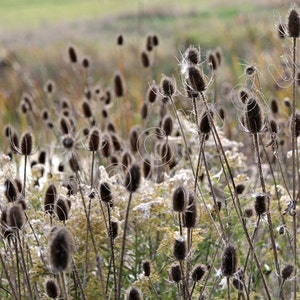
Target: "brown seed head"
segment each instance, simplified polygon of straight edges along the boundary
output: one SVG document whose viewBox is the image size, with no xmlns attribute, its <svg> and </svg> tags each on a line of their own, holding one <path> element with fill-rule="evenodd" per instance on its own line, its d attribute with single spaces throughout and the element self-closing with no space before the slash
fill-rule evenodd
<svg viewBox="0 0 300 300">
<path fill-rule="evenodd" d="M 48 279 L 45 284 L 45 287 L 47 295 L 50 298 L 56 299 L 59 295 L 59 288 L 56 281 L 53 279 Z"/>
<path fill-rule="evenodd" d="M 16 204 L 12 206 L 11 206 L 9 210 L 8 209 L 7 220 L 7 224 L 13 229 L 21 229 L 25 223 L 25 216 L 23 208 L 20 205 Z"/>
<path fill-rule="evenodd" d="M 136 164 L 135 164 L 131 166 L 125 178 L 125 182 L 124 184 L 128 192 L 132 193 L 136 191 L 139 187 L 141 178 L 140 167 Z"/>
<path fill-rule="evenodd" d="M 77 55 L 74 47 L 70 46 L 68 49 L 69 58 L 71 63 L 76 63 L 77 61 Z"/>
<path fill-rule="evenodd" d="M 228 277 L 232 276 L 236 271 L 237 261 L 237 257 L 236 250 L 232 245 L 228 245 L 225 249 L 223 253 L 222 258 L 221 269 L 223 276 Z"/>
<path fill-rule="evenodd" d="M 179 283 L 180 282 L 182 278 L 181 269 L 179 264 L 178 264 L 171 266 L 170 272 L 170 276 L 171 280 L 175 282 L 175 283 Z"/>
<path fill-rule="evenodd" d="M 98 129 L 93 129 L 91 133 L 90 134 L 88 144 L 88 149 L 91 151 L 98 151 L 100 142 L 100 133 Z"/>
<path fill-rule="evenodd" d="M 201 73 L 200 69 L 194 66 L 190 66 L 187 71 L 189 82 L 193 90 L 198 92 L 200 93 L 205 91 L 206 89 L 206 85 L 202 74 Z"/>
<path fill-rule="evenodd" d="M 179 237 L 177 238 L 176 238 L 174 243 L 173 254 L 176 260 L 183 261 L 185 258 L 187 253 L 186 252 L 186 243 L 183 237 Z"/>
<path fill-rule="evenodd" d="M 20 146 L 21 154 L 23 155 L 27 155 L 25 156 L 31 155 L 33 146 L 33 138 L 31 133 L 27 132 L 21 138 L 21 148 Z"/>
<path fill-rule="evenodd" d="M 288 28 L 289 37 L 294 38 L 298 38 L 300 33 L 300 20 L 298 11 L 294 8 L 292 8 L 289 13 L 288 18 L 287 26 Z"/>
<path fill-rule="evenodd" d="M 174 80 L 169 77 L 165 76 L 163 76 L 161 80 L 160 85 L 163 95 L 168 98 L 173 96 L 175 93 L 176 89 Z"/>
</svg>

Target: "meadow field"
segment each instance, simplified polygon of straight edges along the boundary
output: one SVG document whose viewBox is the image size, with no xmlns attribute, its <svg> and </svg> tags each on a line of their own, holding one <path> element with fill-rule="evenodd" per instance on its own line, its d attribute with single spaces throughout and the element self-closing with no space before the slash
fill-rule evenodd
<svg viewBox="0 0 300 300">
<path fill-rule="evenodd" d="M 294 2 L 277 0 L 253 1 L 190 0 L 186 1 L 53 0 L 49 1 L 25 0 L 0 0 L 0 198 L 0 299 L 150 299 L 202 299 L 299 299 L 300 242 L 299 211 L 300 179 L 298 139 L 300 134 L 298 44 L 300 33 L 299 7 Z"/>
</svg>

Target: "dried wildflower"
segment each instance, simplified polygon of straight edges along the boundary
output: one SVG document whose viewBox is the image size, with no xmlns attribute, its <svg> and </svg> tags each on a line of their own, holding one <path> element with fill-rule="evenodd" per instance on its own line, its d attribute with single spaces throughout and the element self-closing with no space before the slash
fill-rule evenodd
<svg viewBox="0 0 300 300">
<path fill-rule="evenodd" d="M 64 227 L 59 227 L 54 229 L 54 232 L 52 231 L 53 236 L 52 237 L 49 246 L 49 252 L 50 264 L 52 268 L 53 272 L 57 273 L 61 272 L 66 271 L 71 261 L 72 253 L 72 241 L 71 236 L 68 230 Z"/>
<path fill-rule="evenodd" d="M 7 215 L 7 222 L 8 226 L 14 229 L 21 229 L 25 223 L 25 216 L 23 208 L 20 205 L 16 204 L 9 208 Z"/>
<path fill-rule="evenodd" d="M 208 64 L 211 69 L 211 70 L 216 71 L 218 67 L 218 60 L 214 52 L 209 52 L 207 60 L 208 60 Z"/>
<path fill-rule="evenodd" d="M 5 184 L 4 182 L 5 190 L 5 195 L 8 201 L 8 202 L 12 202 L 16 201 L 18 193 L 14 183 L 10 179 L 6 179 Z"/>
<path fill-rule="evenodd" d="M 294 38 L 298 38 L 300 33 L 300 19 L 298 11 L 297 12 L 296 8 L 292 8 L 289 13 L 288 18 L 287 27 L 289 35 L 289 37 Z"/>
<path fill-rule="evenodd" d="M 170 272 L 170 276 L 171 280 L 175 282 L 175 283 L 179 283 L 181 281 L 182 277 L 180 266 L 181 265 L 178 264 L 171 266 Z"/>
<path fill-rule="evenodd" d="M 136 191 L 139 187 L 141 178 L 140 167 L 136 164 L 134 164 L 129 170 L 125 178 L 125 182 L 124 184 L 128 192 L 132 193 Z"/>
<path fill-rule="evenodd" d="M 59 288 L 57 282 L 53 279 L 48 279 L 45 284 L 46 293 L 49 298 L 53 298 L 54 299 L 58 297 L 59 295 Z"/>
<path fill-rule="evenodd" d="M 91 108 L 89 102 L 85 100 L 86 101 L 83 101 L 82 105 L 83 113 L 85 118 L 89 118 L 92 117 L 92 113 Z"/>
<path fill-rule="evenodd" d="M 287 280 L 292 274 L 294 270 L 294 266 L 292 265 L 287 265 L 282 271 L 281 275 L 283 279 L 283 280 Z"/>
<path fill-rule="evenodd" d="M 170 116 L 166 116 L 166 118 L 165 116 L 162 122 L 162 127 L 166 135 L 166 136 L 170 136 L 172 133 L 173 125 L 173 121 L 171 117 Z"/>
<path fill-rule="evenodd" d="M 159 39 L 157 35 L 155 33 L 152 37 L 153 46 L 158 46 L 159 44 Z"/>
<path fill-rule="evenodd" d="M 199 131 L 204 134 L 209 134 L 211 130 L 210 120 L 208 119 L 213 118 L 213 112 L 211 111 L 209 111 L 209 113 L 205 111 L 201 116 L 200 118 L 199 125 Z"/>
<path fill-rule="evenodd" d="M 276 99 L 272 99 L 270 105 L 271 110 L 274 115 L 275 115 L 277 114 L 279 110 L 277 101 Z"/>
<path fill-rule="evenodd" d="M 124 39 L 122 34 L 119 34 L 117 37 L 117 45 L 122 46 L 124 42 Z"/>
<path fill-rule="evenodd" d="M 228 245 L 225 249 L 223 253 L 222 258 L 221 269 L 223 276 L 229 277 L 233 275 L 236 271 L 237 259 L 237 255 L 236 250 L 232 245 Z"/>
<path fill-rule="evenodd" d="M 60 126 L 60 129 L 62 134 L 66 134 L 70 133 L 71 125 L 69 119 L 68 120 L 65 116 L 61 117 L 59 122 Z"/>
<path fill-rule="evenodd" d="M 185 188 L 182 186 L 178 186 L 173 193 L 173 199 L 172 197 L 173 207 L 173 211 L 178 212 L 184 212 L 186 207 L 187 198 L 187 194 Z"/>
<path fill-rule="evenodd" d="M 192 89 L 200 93 L 205 91 L 206 89 L 206 85 L 202 74 L 199 68 L 194 66 L 189 66 L 187 70 L 187 75 Z"/>
<path fill-rule="evenodd" d="M 87 58 L 83 58 L 82 63 L 82 65 L 85 69 L 89 68 L 90 64 L 89 59 Z"/>
<path fill-rule="evenodd" d="M 202 265 L 203 264 L 199 264 L 197 265 L 193 268 L 192 273 L 191 275 L 194 282 L 197 282 L 201 280 L 205 274 L 206 272 L 206 266 Z"/>
<path fill-rule="evenodd" d="M 53 214 L 54 212 L 54 204 L 57 196 L 57 192 L 56 188 L 54 184 L 50 184 L 47 189 L 45 193 L 44 202 L 44 209 L 46 213 Z"/>
<path fill-rule="evenodd" d="M 157 97 L 158 93 L 158 89 L 156 85 L 155 84 L 151 84 L 153 85 L 149 86 L 147 93 L 147 97 L 146 97 L 148 102 L 150 103 L 154 103 Z"/>
<path fill-rule="evenodd" d="M 184 222 L 184 226 L 187 228 L 195 228 L 197 220 L 197 208 L 196 204 L 195 195 L 193 192 L 189 192 L 188 203 L 188 204 L 184 213 L 183 218 Z"/>
<path fill-rule="evenodd" d="M 69 210 L 69 206 L 65 199 L 59 197 L 55 203 L 55 211 L 57 218 L 61 221 L 65 222 L 68 218 Z"/>
<path fill-rule="evenodd" d="M 148 52 L 149 50 L 149 52 L 153 50 L 153 45 L 154 47 L 153 42 L 153 37 L 152 35 L 148 35 L 146 39 L 146 48 Z"/>
<path fill-rule="evenodd" d="M 98 151 L 100 142 L 100 134 L 98 129 L 93 129 L 90 135 L 88 143 L 88 147 L 89 151 Z"/>
<path fill-rule="evenodd" d="M 72 154 L 69 160 L 69 164 L 71 169 L 74 173 L 78 173 L 76 172 L 80 171 L 80 167 L 79 165 L 78 158 L 73 154 Z"/>
<path fill-rule="evenodd" d="M 165 76 L 163 76 L 160 83 L 161 90 L 164 96 L 168 98 L 173 96 L 175 93 L 176 89 L 175 82 L 172 78 Z"/>
<path fill-rule="evenodd" d="M 271 133 L 275 133 L 276 134 L 278 130 L 277 128 L 277 124 L 275 120 L 271 119 L 273 120 L 270 120 L 269 124 L 269 128 Z"/>
<path fill-rule="evenodd" d="M 187 48 L 183 56 L 187 64 L 197 65 L 200 64 L 200 52 L 196 47 L 192 46 L 188 47 L 190 48 Z"/>
<path fill-rule="evenodd" d="M 21 138 L 20 150 L 21 154 L 27 156 L 31 155 L 33 146 L 33 138 L 31 133 L 27 132 Z"/>
<path fill-rule="evenodd" d="M 245 185 L 243 184 L 238 184 L 237 186 L 236 184 L 235 190 L 237 194 L 242 194 L 243 193 L 245 189 Z"/>
<path fill-rule="evenodd" d="M 139 146 L 140 148 L 139 141 L 140 131 L 139 127 L 135 126 L 130 130 L 130 147 L 132 152 L 136 152 L 139 151 Z"/>
<path fill-rule="evenodd" d="M 132 162 L 132 157 L 130 153 L 126 151 L 126 152 L 123 153 L 122 158 L 122 165 L 124 170 L 129 167 Z"/>
<path fill-rule="evenodd" d="M 118 222 L 114 221 L 112 221 L 111 224 L 112 238 L 115 239 L 118 235 L 118 230 L 119 226 Z"/>
<path fill-rule="evenodd" d="M 251 65 L 247 66 L 244 70 L 245 74 L 249 76 L 251 76 L 255 74 L 256 72 L 256 67 Z"/>
<path fill-rule="evenodd" d="M 76 63 L 77 61 L 77 55 L 74 47 L 70 46 L 68 49 L 69 58 L 71 63 Z"/>
<path fill-rule="evenodd" d="M 110 187 L 108 183 L 107 182 L 103 182 L 102 184 L 101 182 L 99 189 L 100 193 L 100 197 L 102 201 L 107 203 L 111 201 L 112 201 L 112 196 Z"/>
<path fill-rule="evenodd" d="M 257 215 L 259 216 L 263 214 L 267 211 L 267 196 L 263 194 L 258 194 L 255 198 L 255 202 L 254 207 Z"/>
<path fill-rule="evenodd" d="M 123 78 L 119 72 L 115 74 L 113 82 L 114 90 L 114 94 L 115 92 L 116 97 L 123 97 L 124 95 L 124 82 Z"/>
<path fill-rule="evenodd" d="M 172 149 L 169 143 L 167 142 L 166 142 L 162 144 L 160 148 L 160 155 L 163 163 L 166 164 L 170 164 L 172 161 L 173 156 L 174 158 L 174 154 Z"/>
<path fill-rule="evenodd" d="M 141 291 L 137 288 L 132 286 L 133 287 L 130 287 L 127 291 L 125 299 L 128 300 L 141 300 L 143 299 Z"/>
<path fill-rule="evenodd" d="M 101 139 L 101 152 L 104 157 L 109 157 L 111 154 L 112 149 L 111 148 L 111 143 L 110 136 L 108 134 L 104 134 Z"/>
<path fill-rule="evenodd" d="M 148 68 L 150 65 L 150 60 L 148 54 L 144 51 L 142 51 L 141 54 L 141 61 L 144 68 Z"/>
<path fill-rule="evenodd" d="M 151 273 L 151 266 L 149 261 L 144 261 L 142 265 L 144 274 L 144 276 L 149 277 Z"/>
<path fill-rule="evenodd" d="M 298 113 L 296 113 L 295 116 L 295 136 L 298 137 L 300 136 L 300 114 Z"/>
<path fill-rule="evenodd" d="M 181 237 L 176 238 L 174 243 L 173 254 L 175 258 L 176 259 L 180 261 L 184 260 L 186 256 L 186 242 L 183 237 L 179 236 Z"/>
<path fill-rule="evenodd" d="M 257 100 L 253 98 L 249 98 L 246 103 L 245 118 L 245 126 L 247 130 L 251 133 L 257 133 L 261 131 L 263 127 L 264 123 L 262 111 L 261 107 Z"/>
</svg>

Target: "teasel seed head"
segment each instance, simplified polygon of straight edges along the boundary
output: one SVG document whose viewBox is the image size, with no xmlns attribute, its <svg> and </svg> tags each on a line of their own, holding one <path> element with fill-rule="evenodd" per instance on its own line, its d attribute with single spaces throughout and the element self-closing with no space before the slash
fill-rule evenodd
<svg viewBox="0 0 300 300">
<path fill-rule="evenodd" d="M 187 254 L 186 251 L 186 242 L 183 237 L 179 236 L 181 237 L 176 238 L 174 243 L 173 254 L 176 260 L 183 261 L 185 258 Z"/>
<path fill-rule="evenodd" d="M 151 165 L 151 161 L 147 158 L 146 157 L 143 161 L 143 172 L 144 178 L 148 179 L 149 178 L 151 177 L 151 169 L 152 171 Z"/>
<path fill-rule="evenodd" d="M 223 253 L 222 258 L 221 269 L 223 276 L 228 277 L 232 276 L 236 271 L 237 263 L 237 255 L 236 250 L 232 245 L 228 245 L 225 249 Z"/>
<path fill-rule="evenodd" d="M 46 162 L 46 151 L 41 151 L 38 158 L 38 162 L 41 164 L 45 164 Z"/>
<path fill-rule="evenodd" d="M 300 114 L 298 113 L 296 113 L 295 116 L 295 136 L 298 137 L 300 136 Z"/>
<path fill-rule="evenodd" d="M 115 221 L 113 221 L 111 222 L 112 232 L 112 238 L 115 239 L 118 235 L 118 233 L 119 223 Z"/>
<path fill-rule="evenodd" d="M 131 128 L 130 133 L 130 147 L 132 152 L 138 152 L 139 150 L 140 145 L 139 141 L 140 131 L 139 127 L 135 126 Z"/>
<path fill-rule="evenodd" d="M 89 137 L 88 146 L 89 151 L 94 151 L 94 152 L 98 151 L 100 142 L 100 133 L 98 129 L 93 129 Z"/>
<path fill-rule="evenodd" d="M 249 98 L 246 103 L 245 118 L 245 126 L 248 131 L 253 134 L 258 133 L 262 130 L 264 123 L 262 110 L 260 105 L 257 101 L 257 100 L 253 98 Z"/>
<path fill-rule="evenodd" d="M 240 89 L 238 95 L 241 102 L 245 104 L 246 103 L 248 98 L 250 97 L 249 92 L 245 89 Z"/>
<path fill-rule="evenodd" d="M 183 218 L 184 222 L 184 226 L 187 228 L 194 228 L 196 227 L 197 219 L 197 209 L 195 195 L 191 190 L 189 193 L 188 200 L 188 204 L 184 213 Z"/>
<path fill-rule="evenodd" d="M 62 136 L 62 143 L 63 147 L 67 150 L 70 150 L 74 148 L 75 146 L 75 141 L 73 137 L 69 134 L 65 134 L 67 135 Z"/>
<path fill-rule="evenodd" d="M 24 211 L 21 205 L 17 204 L 15 204 L 9 208 L 7 215 L 7 225 L 13 229 L 21 229 L 25 223 L 25 216 Z"/>
<path fill-rule="evenodd" d="M 201 57 L 200 52 L 196 47 L 192 46 L 191 46 L 187 48 L 183 56 L 185 61 L 190 65 L 196 65 L 200 64 L 201 60 Z"/>
<path fill-rule="evenodd" d="M 159 45 L 159 39 L 157 35 L 155 33 L 152 37 L 153 46 L 155 46 L 155 47 Z"/>
<path fill-rule="evenodd" d="M 142 120 L 146 120 L 148 115 L 148 106 L 146 102 L 144 102 L 141 108 L 141 112 L 140 112 Z"/>
<path fill-rule="evenodd" d="M 208 66 L 209 66 L 211 70 L 216 71 L 218 68 L 218 60 L 214 52 L 212 52 L 212 51 L 208 53 L 208 59 L 207 57 L 208 62 Z"/>
<path fill-rule="evenodd" d="M 161 90 L 163 94 L 166 98 L 172 97 L 175 94 L 176 88 L 174 79 L 171 78 L 166 76 L 163 76 L 160 83 Z"/>
<path fill-rule="evenodd" d="M 188 79 L 192 89 L 200 93 L 205 91 L 206 89 L 206 85 L 202 74 L 199 68 L 195 66 L 189 66 L 187 70 Z"/>
<path fill-rule="evenodd" d="M 173 159 L 174 155 L 173 150 L 169 143 L 167 142 L 165 142 L 161 145 L 160 150 L 160 154 L 162 161 L 164 164 L 168 164 L 169 166 L 173 163 Z"/>
<path fill-rule="evenodd" d="M 150 103 L 154 103 L 156 101 L 158 93 L 158 89 L 156 85 L 154 84 L 150 85 L 147 91 L 147 97 L 146 97 L 148 102 Z"/>
<path fill-rule="evenodd" d="M 132 193 L 136 191 L 139 188 L 141 179 L 140 167 L 136 164 L 132 165 L 126 175 L 125 180 L 125 186 L 128 192 Z"/>
<path fill-rule="evenodd" d="M 292 8 L 289 13 L 288 18 L 287 27 L 288 29 L 289 37 L 294 38 L 298 38 L 300 33 L 300 19 L 298 11 L 297 12 L 296 8 Z"/>
<path fill-rule="evenodd" d="M 56 88 L 56 85 L 54 81 L 50 79 L 48 80 L 47 81 L 44 86 L 44 92 L 49 95 L 51 95 L 55 92 Z"/>
<path fill-rule="evenodd" d="M 128 300 L 142 300 L 143 298 L 141 291 L 137 288 L 133 286 L 131 287 L 127 290 L 126 297 L 125 299 Z"/>
<path fill-rule="evenodd" d="M 117 37 L 117 44 L 118 46 L 122 46 L 124 42 L 124 39 L 122 34 L 119 34 Z"/>
<path fill-rule="evenodd" d="M 82 62 L 82 66 L 86 69 L 88 69 L 90 65 L 90 63 L 89 59 L 85 57 L 86 58 L 83 58 Z"/>
<path fill-rule="evenodd" d="M 153 45 L 154 47 L 153 42 L 153 37 L 152 35 L 148 35 L 146 39 L 146 47 L 147 51 L 151 52 L 153 49 Z"/>
<path fill-rule="evenodd" d="M 222 52 L 220 48 L 218 47 L 215 51 L 215 55 L 217 60 L 218 66 L 220 66 L 222 62 Z"/>
<path fill-rule="evenodd" d="M 150 59 L 148 54 L 144 51 L 142 51 L 141 54 L 141 61 L 144 68 L 148 68 L 150 65 Z"/>
<path fill-rule="evenodd" d="M 172 134 L 173 126 L 173 121 L 171 117 L 169 116 L 165 116 L 162 122 L 162 127 L 164 131 L 166 136 L 170 136 Z"/>
<path fill-rule="evenodd" d="M 242 291 L 244 289 L 244 285 L 242 280 L 239 278 L 234 277 L 232 281 L 232 283 L 235 289 L 239 290 L 237 291 Z"/>
<path fill-rule="evenodd" d="M 120 139 L 116 133 L 112 132 L 110 136 L 111 138 L 112 144 L 114 148 L 115 151 L 119 151 L 122 150 L 122 147 Z"/>
<path fill-rule="evenodd" d="M 33 142 L 33 138 L 31 133 L 27 132 L 21 137 L 21 141 L 20 150 L 21 154 L 24 155 L 28 156 L 32 154 Z"/>
<path fill-rule="evenodd" d="M 267 211 L 268 200 L 267 195 L 261 194 L 257 194 L 255 198 L 255 202 L 254 207 L 257 215 L 259 216 L 263 214 Z"/>
<path fill-rule="evenodd" d="M 90 105 L 88 101 L 84 100 L 82 104 L 83 113 L 85 118 L 89 118 L 92 117 L 92 113 Z"/>
<path fill-rule="evenodd" d="M 70 234 L 68 230 L 64 227 L 56 227 L 52 232 L 52 236 L 49 245 L 49 252 L 50 264 L 53 272 L 58 273 L 62 272 L 67 270 L 70 264 L 72 256 L 72 239 Z"/>
<path fill-rule="evenodd" d="M 194 282 L 197 282 L 201 280 L 205 274 L 207 270 L 206 266 L 201 264 L 196 265 L 194 268 L 193 268 L 191 276 Z"/>
<path fill-rule="evenodd" d="M 235 189 L 237 194 L 242 194 L 243 193 L 245 189 L 245 185 L 243 184 L 239 184 L 237 185 L 236 185 Z"/>
<path fill-rule="evenodd" d="M 272 99 L 270 105 L 271 110 L 274 115 L 275 115 L 277 114 L 279 110 L 277 101 L 276 99 Z"/>
<path fill-rule="evenodd" d="M 130 166 L 132 162 L 132 157 L 130 153 L 126 151 L 125 151 L 122 156 L 122 164 L 123 170 L 124 170 Z"/>
<path fill-rule="evenodd" d="M 185 88 L 186 96 L 191 99 L 195 99 L 198 98 L 199 94 L 199 92 L 194 90 L 191 85 L 189 79 L 186 79 L 185 82 L 184 86 Z"/>
<path fill-rule="evenodd" d="M 283 280 L 287 280 L 292 274 L 294 271 L 294 266 L 292 265 L 287 265 L 287 266 L 283 268 L 281 275 Z"/>
<path fill-rule="evenodd" d="M 60 125 L 60 130 L 62 134 L 67 134 L 71 132 L 71 125 L 69 119 L 64 116 L 63 115 L 60 119 L 59 123 Z"/>
<path fill-rule="evenodd" d="M 181 269 L 179 264 L 174 264 L 176 265 L 172 265 L 170 271 L 170 279 L 176 283 L 178 283 L 182 280 L 182 276 Z"/>
<path fill-rule="evenodd" d="M 205 111 L 201 116 L 200 118 L 199 125 L 199 131 L 204 134 L 209 134 L 211 130 L 210 118 L 213 118 L 213 112 L 211 111 L 209 111 L 209 114 Z M 208 115 L 210 114 L 210 116 Z"/>
<path fill-rule="evenodd" d="M 151 273 L 151 266 L 150 261 L 146 260 L 147 261 L 143 261 L 142 266 L 144 274 L 144 276 L 149 277 Z"/>
<path fill-rule="evenodd" d="M 5 195 L 8 201 L 8 202 L 12 202 L 16 201 L 18 193 L 15 184 L 10 179 L 6 179 L 5 184 L 4 182 L 5 190 Z"/>
<path fill-rule="evenodd" d="M 187 193 L 184 187 L 180 185 L 181 186 L 177 187 L 173 193 L 172 204 L 173 202 L 173 211 L 176 212 L 184 212 L 186 208 L 187 197 Z"/>
<path fill-rule="evenodd" d="M 120 73 L 118 72 L 117 72 L 114 77 L 113 83 L 115 96 L 118 97 L 123 97 L 124 95 L 124 80 Z"/>
<path fill-rule="evenodd" d="M 54 212 L 54 207 L 57 195 L 57 190 L 54 184 L 50 184 L 47 189 L 45 193 L 44 202 L 44 208 L 45 212 L 51 214 L 51 216 Z"/>
<path fill-rule="evenodd" d="M 56 299 L 59 295 L 59 288 L 57 283 L 56 280 L 52 279 L 48 279 L 45 284 L 46 293 L 49 298 L 51 298 Z"/>
<path fill-rule="evenodd" d="M 72 46 L 71 45 L 68 49 L 69 58 L 71 63 L 76 63 L 77 61 L 77 55 L 74 47 Z"/>
<path fill-rule="evenodd" d="M 252 76 L 256 73 L 257 70 L 255 66 L 251 65 L 247 66 L 246 67 L 244 70 L 245 75 Z"/>
<path fill-rule="evenodd" d="M 269 128 L 271 133 L 275 133 L 276 134 L 278 130 L 276 121 L 272 119 L 271 119 L 269 123 Z"/>
<path fill-rule="evenodd" d="M 66 200 L 62 198 L 58 198 L 55 203 L 55 212 L 58 219 L 59 220 L 65 222 L 68 218 L 69 210 L 69 206 Z"/>
<path fill-rule="evenodd" d="M 59 163 L 58 170 L 60 172 L 64 172 L 64 164 L 63 163 Z"/>
<path fill-rule="evenodd" d="M 108 132 L 112 132 L 115 133 L 116 132 L 115 125 L 113 123 L 109 122 L 107 125 L 107 130 Z"/>
<path fill-rule="evenodd" d="M 110 136 L 108 134 L 104 134 L 101 139 L 101 152 L 104 157 L 108 158 L 111 154 L 112 150 Z"/>
<path fill-rule="evenodd" d="M 76 172 L 80 171 L 80 165 L 79 167 L 78 157 L 77 159 L 76 155 L 72 154 L 72 155 L 69 160 L 69 164 L 71 169 L 74 173 L 78 173 Z"/>
<path fill-rule="evenodd" d="M 102 182 L 100 185 L 99 189 L 100 193 L 100 197 L 102 201 L 107 203 L 111 201 L 112 201 L 112 196 L 110 186 L 108 182 Z"/>
</svg>

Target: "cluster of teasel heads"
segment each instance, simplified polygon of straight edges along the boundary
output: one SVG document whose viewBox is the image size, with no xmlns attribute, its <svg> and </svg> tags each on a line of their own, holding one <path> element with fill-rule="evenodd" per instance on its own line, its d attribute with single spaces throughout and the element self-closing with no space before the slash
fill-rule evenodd
<svg viewBox="0 0 300 300">
<path fill-rule="evenodd" d="M 299 171 L 298 164 L 297 138 L 300 134 L 300 117 L 296 110 L 296 56 L 293 57 L 293 100 L 286 103 L 290 113 L 288 120 L 280 120 L 280 106 L 276 100 L 270 101 L 270 109 L 265 107 L 259 74 L 254 66 L 248 66 L 245 70 L 248 85 L 232 93 L 233 101 L 238 101 L 240 127 L 245 133 L 245 155 L 254 154 L 255 172 L 241 163 L 244 156 L 234 154 L 236 145 L 223 137 L 229 112 L 218 106 L 218 72 L 222 65 L 222 55 L 219 49 L 209 52 L 203 62 L 199 48 L 191 46 L 182 54 L 181 71 L 184 92 L 180 92 L 174 77 L 162 76 L 160 84 L 144 82 L 148 86 L 140 112 L 141 124 L 128 127 L 130 106 L 128 100 L 128 86 L 122 65 L 113 77 L 111 89 L 90 84 L 90 60 L 85 57 L 81 59 L 75 47 L 71 46 L 67 51 L 75 76 L 82 86 L 82 99 L 74 102 L 65 98 L 60 98 L 55 82 L 49 79 L 44 85 L 45 101 L 41 108 L 30 94 L 23 94 L 19 105 L 31 130 L 26 131 L 21 137 L 12 125 L 5 126 L 4 134 L 7 139 L 7 149 L 1 160 L 3 168 L 3 198 L 1 202 L 1 237 L 0 256 L 1 268 L 0 295 L 6 295 L 7 299 L 41 299 L 45 297 L 56 299 L 144 299 L 202 299 L 220 297 L 247 299 L 262 297 L 266 299 L 296 299 L 298 268 L 297 212 Z M 287 24 L 279 24 L 279 37 L 292 38 L 294 54 L 300 30 L 298 9 L 294 6 L 289 13 Z M 153 67 L 154 49 L 160 44 L 157 35 L 149 35 L 140 54 L 141 67 L 147 69 Z M 188 118 L 179 111 L 177 97 L 189 102 L 192 112 Z M 280 125 L 291 131 L 291 140 L 280 138 Z M 284 154 L 292 150 L 292 171 Z M 121 115 L 120 128 L 116 126 L 114 115 L 117 111 Z M 121 34 L 117 39 L 117 46 L 124 47 L 124 39 Z M 188 178 L 178 176 L 182 169 L 188 170 Z M 249 203 L 250 190 L 255 194 L 253 204 Z M 253 171 L 257 180 L 248 179 Z M 129 135 L 122 134 L 128 129 Z"/>
</svg>

